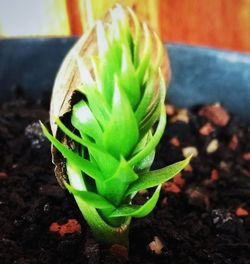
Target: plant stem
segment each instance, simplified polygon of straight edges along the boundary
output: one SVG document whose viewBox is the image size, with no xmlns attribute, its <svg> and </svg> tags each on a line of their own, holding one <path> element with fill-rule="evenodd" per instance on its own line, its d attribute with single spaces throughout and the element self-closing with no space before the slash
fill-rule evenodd
<svg viewBox="0 0 250 264">
<path fill-rule="evenodd" d="M 128 247 L 128 239 L 129 225 L 132 217 L 126 217 L 121 225 L 117 227 L 114 227 L 105 222 L 104 220 L 98 212 L 94 207 L 90 206 L 79 197 L 75 195 L 73 195 L 81 212 L 88 224 L 92 230 L 97 241 L 109 247 L 115 244 L 119 244 Z M 67 172 L 69 181 L 71 186 L 77 190 L 82 191 L 87 190 L 86 186 L 83 179 L 82 172 L 75 166 L 69 161 L 67 161 Z"/>
<path fill-rule="evenodd" d="M 75 199 L 85 219 L 92 230 L 93 233 L 98 242 L 109 247 L 115 244 L 125 245 L 128 249 L 129 243 L 128 245 L 129 226 L 131 219 L 130 217 L 126 218 L 123 224 L 119 227 L 113 227 L 107 224 L 101 217 L 95 208 L 91 207 L 78 197 L 75 196 Z"/>
</svg>

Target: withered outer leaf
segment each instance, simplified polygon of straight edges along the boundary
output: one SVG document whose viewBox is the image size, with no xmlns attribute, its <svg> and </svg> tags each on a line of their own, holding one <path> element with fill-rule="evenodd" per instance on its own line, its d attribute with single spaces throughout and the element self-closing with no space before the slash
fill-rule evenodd
<svg viewBox="0 0 250 264">
<path fill-rule="evenodd" d="M 64 118 L 66 114 L 71 112 L 73 105 L 72 98 L 76 90 L 82 83 L 77 63 L 76 61 L 77 57 L 82 60 L 91 73 L 94 71 L 91 63 L 91 56 L 98 56 L 97 38 L 96 31 L 96 25 L 95 25 L 85 33 L 76 43 L 67 54 L 62 63 L 56 77 L 52 93 L 50 109 L 50 123 L 53 136 L 68 146 L 70 143 L 64 135 L 58 131 L 58 127 L 54 121 L 54 117 Z M 67 179 L 65 162 L 60 152 L 59 153 L 53 145 L 51 146 L 52 160 L 55 166 L 55 175 L 61 187 L 65 189 L 63 181 Z M 167 88 L 170 81 L 171 74 L 169 61 L 167 53 L 165 51 L 161 66 L 161 70 L 165 79 Z M 157 50 L 154 46 L 156 42 L 153 31 L 149 28 L 152 41 L 152 49 L 151 60 L 153 64 L 156 57 Z M 131 15 L 126 8 L 126 12 L 129 18 L 130 28 L 133 36 L 134 30 L 134 24 Z M 158 78 L 155 82 L 155 94 L 154 98 L 158 98 L 160 76 Z M 105 29 L 110 22 L 111 18 L 108 12 L 103 21 Z M 140 45 L 143 50 L 144 44 L 144 38 L 142 34 Z M 66 119 L 64 122 L 68 127 L 71 127 L 66 123 L 70 121 Z M 142 30 L 142 24 L 140 24 L 141 28 Z"/>
<path fill-rule="evenodd" d="M 95 28 L 92 28 L 81 37 L 71 49 L 66 56 L 63 61 L 57 74 L 54 85 L 52 93 L 50 108 L 50 123 L 53 136 L 57 138 L 62 142 L 66 143 L 67 141 L 64 135 L 59 133 L 57 124 L 54 121 L 54 117 L 62 118 L 63 117 L 72 110 L 72 106 L 71 102 L 73 94 L 75 93 L 76 89 L 81 83 L 80 75 L 76 60 L 77 55 L 83 60 L 87 67 L 91 67 L 90 57 L 97 52 L 96 33 Z M 55 175 L 61 187 L 65 189 L 63 182 L 66 178 L 66 171 L 64 159 L 61 154 L 52 144 L 51 149 L 52 157 L 52 161 L 55 166 Z"/>
</svg>

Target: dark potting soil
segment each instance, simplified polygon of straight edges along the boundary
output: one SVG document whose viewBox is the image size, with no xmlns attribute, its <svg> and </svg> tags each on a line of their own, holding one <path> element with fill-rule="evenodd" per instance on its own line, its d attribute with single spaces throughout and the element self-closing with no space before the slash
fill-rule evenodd
<svg viewBox="0 0 250 264">
<path fill-rule="evenodd" d="M 225 113 L 218 108 L 214 113 L 207 109 L 201 111 L 198 107 L 189 112 L 185 110 L 179 111 L 170 105 L 166 108 L 169 115 L 167 129 L 157 150 L 154 168 L 159 168 L 183 159 L 183 154 L 192 152 L 196 155 L 189 166 L 171 182 L 163 185 L 161 196 L 156 208 L 149 216 L 142 219 L 133 219 L 130 232 L 130 250 L 128 263 L 151 263 L 194 264 L 206 263 L 221 264 L 250 264 L 250 126 L 238 122 L 226 115 L 220 120 Z M 111 264 L 123 262 L 96 243 L 77 207 L 72 196 L 60 188 L 53 174 L 49 144 L 41 133 L 38 121 L 48 122 L 48 102 L 41 100 L 33 102 L 21 96 L 0 104 L 0 264 L 68 263 L 66 264 L 86 263 L 90 264 L 101 263 Z M 151 192 L 142 192 L 137 199 L 147 199 Z"/>
</svg>

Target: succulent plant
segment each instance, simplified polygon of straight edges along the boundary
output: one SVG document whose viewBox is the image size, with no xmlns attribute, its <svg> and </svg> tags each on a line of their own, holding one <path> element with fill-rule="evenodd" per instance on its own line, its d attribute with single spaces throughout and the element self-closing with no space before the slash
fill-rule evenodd
<svg viewBox="0 0 250 264">
<path fill-rule="evenodd" d="M 102 21 L 97 21 L 93 27 L 81 37 L 66 57 L 57 76 L 51 102 L 51 126 L 53 135 L 42 125 L 43 132 L 53 145 L 52 150 L 53 160 L 56 166 L 55 173 L 61 185 L 66 187 L 73 195 L 84 217 L 98 240 L 106 245 L 119 244 L 127 245 L 129 225 L 132 217 L 143 217 L 150 213 L 156 205 L 160 192 L 162 183 L 170 179 L 183 169 L 189 162 L 189 158 L 158 170 L 149 171 L 154 158 L 155 150 L 165 129 L 166 115 L 164 103 L 166 90 L 170 77 L 170 72 L 167 55 L 159 38 L 145 23 L 141 23 L 131 9 L 116 5 Z M 142 205 L 134 204 L 133 198 L 140 190 L 156 187 L 151 197 Z"/>
</svg>

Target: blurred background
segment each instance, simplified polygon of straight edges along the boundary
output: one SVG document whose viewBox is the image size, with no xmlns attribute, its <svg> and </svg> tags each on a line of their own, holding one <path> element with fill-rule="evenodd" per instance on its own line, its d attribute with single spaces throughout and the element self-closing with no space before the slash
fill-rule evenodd
<svg viewBox="0 0 250 264">
<path fill-rule="evenodd" d="M 0 0 L 0 38 L 33 37 L 55 37 L 76 36 L 81 35 L 92 22 L 92 14 L 94 19 L 100 18 L 114 3 L 119 2 L 125 5 L 130 5 L 142 19 L 147 21 L 160 35 L 165 42 L 174 42 L 218 48 L 246 52 L 250 52 L 250 0 L 122 0 L 118 1 L 112 0 Z"/>
</svg>

